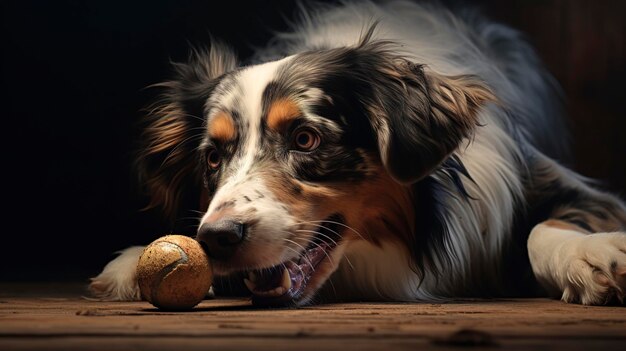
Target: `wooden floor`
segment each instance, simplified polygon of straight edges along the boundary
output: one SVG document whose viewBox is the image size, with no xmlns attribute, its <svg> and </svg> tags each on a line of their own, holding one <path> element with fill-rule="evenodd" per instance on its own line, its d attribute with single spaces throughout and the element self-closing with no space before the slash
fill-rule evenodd
<svg viewBox="0 0 626 351">
<path fill-rule="evenodd" d="M 81 298 L 81 290 L 74 285 L 0 284 L 0 350 L 197 350 L 315 350 L 342 349 L 347 351 L 366 350 L 457 350 L 461 348 L 556 350 L 626 350 L 626 307 L 590 307 L 566 304 L 549 299 L 468 300 L 439 304 L 407 303 L 358 303 L 325 305 L 294 309 L 254 309 L 247 300 L 222 299 L 206 300 L 191 312 L 161 312 L 144 302 L 105 303 Z"/>
</svg>

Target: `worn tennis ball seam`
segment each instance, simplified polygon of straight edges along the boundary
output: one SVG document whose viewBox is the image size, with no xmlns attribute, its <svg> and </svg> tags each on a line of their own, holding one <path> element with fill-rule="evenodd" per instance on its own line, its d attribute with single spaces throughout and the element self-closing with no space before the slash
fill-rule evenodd
<svg viewBox="0 0 626 351">
<path fill-rule="evenodd" d="M 159 271 L 158 276 L 153 281 L 151 287 L 151 299 L 154 303 L 158 303 L 157 297 L 159 290 L 160 285 L 169 274 L 176 269 L 179 265 L 188 263 L 189 259 L 187 254 L 181 247 L 176 244 L 164 241 L 158 244 L 162 245 L 175 249 L 180 253 L 181 258 L 176 261 L 171 263 Z"/>
</svg>

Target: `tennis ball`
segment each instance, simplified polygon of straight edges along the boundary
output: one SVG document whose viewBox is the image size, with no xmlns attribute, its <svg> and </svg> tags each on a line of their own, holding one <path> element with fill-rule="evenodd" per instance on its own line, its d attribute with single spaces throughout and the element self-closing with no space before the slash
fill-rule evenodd
<svg viewBox="0 0 626 351">
<path fill-rule="evenodd" d="M 167 235 L 156 240 L 146 247 L 138 260 L 137 274 L 138 282 L 142 297 L 158 308 L 168 310 L 178 310 L 191 309 L 205 297 L 212 283 L 213 274 L 209 259 L 198 242 L 190 237 L 179 235 Z"/>
</svg>

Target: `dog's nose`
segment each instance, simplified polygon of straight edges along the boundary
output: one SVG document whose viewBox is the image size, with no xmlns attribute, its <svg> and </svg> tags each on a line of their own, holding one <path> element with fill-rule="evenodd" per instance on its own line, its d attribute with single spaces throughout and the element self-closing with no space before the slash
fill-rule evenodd
<svg viewBox="0 0 626 351">
<path fill-rule="evenodd" d="M 217 260 L 226 260 L 232 257 L 237 247 L 243 240 L 245 232 L 245 225 L 242 223 L 229 220 L 223 220 L 211 223 L 206 223 L 200 226 L 195 239 L 206 249 L 209 256 Z"/>
</svg>

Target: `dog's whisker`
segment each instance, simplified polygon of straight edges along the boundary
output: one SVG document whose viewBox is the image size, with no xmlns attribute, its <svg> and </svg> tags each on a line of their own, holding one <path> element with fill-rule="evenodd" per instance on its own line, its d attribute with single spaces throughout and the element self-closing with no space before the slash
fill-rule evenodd
<svg viewBox="0 0 626 351">
<path fill-rule="evenodd" d="M 319 234 L 327 238 L 332 241 L 336 245 L 338 244 L 331 238 L 324 234 L 314 231 L 310 231 L 302 229 L 297 229 L 296 232 L 299 231 L 305 231 L 314 233 Z M 342 257 L 346 260 L 352 271 L 356 270 L 353 264 L 349 258 L 348 259 L 347 255 L 343 254 Z M 331 258 L 326 251 L 326 250 L 322 249 L 325 254 L 329 259 L 333 265 L 335 264 Z M 340 235 L 340 234 L 330 229 L 323 226 L 321 226 L 321 227 L 330 231 L 338 235 Z M 300 224 L 305 222 L 301 222 L 297 224 Z M 320 246 L 316 244 L 318 247 Z"/>
<path fill-rule="evenodd" d="M 332 278 L 330 277 L 329 276 L 328 281 L 330 284 L 333 290 L 335 297 L 336 299 L 338 295 L 338 294 L 333 282 L 332 283 Z"/>
<path fill-rule="evenodd" d="M 316 233 L 326 238 L 334 243 L 334 245 L 339 245 L 334 240 L 327 235 L 319 232 Z M 349 264 L 353 271 L 354 270 L 355 270 L 354 266 L 347 256 L 344 254 L 343 256 Z M 328 255 L 325 250 L 318 245 L 314 242 L 312 243 L 314 244 L 322 249 L 324 253 L 328 256 Z M 328 257 L 332 264 L 334 265 L 334 263 L 330 257 Z"/>
<path fill-rule="evenodd" d="M 322 251 L 329 260 L 334 267 L 335 265 L 335 263 L 333 259 L 331 258 L 326 249 L 325 249 L 318 244 L 314 242 L 311 243 L 313 244 L 322 250 Z M 331 238 L 323 233 L 315 232 L 317 234 L 325 237 L 332 241 L 336 245 L 338 244 Z M 347 257 L 344 254 L 344 256 L 349 263 L 352 268 L 354 269 L 354 267 Z"/>
<path fill-rule="evenodd" d="M 346 254 L 343 254 L 344 259 L 346 260 L 350 267 L 352 271 L 355 271 L 356 270 L 354 266 Z"/>
<path fill-rule="evenodd" d="M 296 250 L 295 249 L 288 246 L 285 246 L 285 247 L 294 251 L 297 255 L 297 257 L 302 257 L 311 268 L 311 269 L 315 270 L 315 269 L 312 263 L 305 254 L 300 253 Z M 306 249 L 302 246 L 294 241 L 284 238 L 282 239 L 287 242 L 292 243 L 297 246 L 303 249 L 303 253 L 306 252 Z"/>
<path fill-rule="evenodd" d="M 303 277 L 304 275 L 305 277 L 305 274 L 301 267 L 299 265 L 295 265 L 295 267 L 299 270 Z"/>
<path fill-rule="evenodd" d="M 348 257 L 344 254 L 343 256 L 346 260 L 353 271 L 356 269 Z M 319 232 L 315 232 L 318 234 L 327 238 L 332 241 L 336 245 L 338 244 L 331 238 L 329 236 Z M 340 234 L 335 231 L 324 226 L 319 225 L 321 226 L 320 227 L 330 231 L 338 235 L 338 236 L 342 236 Z M 297 230 L 295 231 L 299 231 L 301 230 Z"/>
<path fill-rule="evenodd" d="M 343 256 L 346 260 L 353 271 L 356 269 L 348 257 L 344 254 Z M 336 245 L 338 244 L 331 238 L 329 236 L 319 232 L 311 231 L 317 234 L 325 237 L 332 241 Z M 322 249 L 325 254 L 326 254 L 333 265 L 335 265 L 331 258 L 328 255 L 326 251 L 327 250 Z M 305 231 L 303 230 L 295 230 L 298 231 Z M 315 243 L 313 244 L 315 244 L 319 247 L 320 246 Z"/>
<path fill-rule="evenodd" d="M 335 246 L 339 244 L 329 236 L 318 231 L 302 229 L 294 230 L 297 232 L 304 232 L 311 233 L 322 236 L 326 238 L 332 242 Z"/>
<path fill-rule="evenodd" d="M 334 266 L 335 264 L 334 262 L 328 253 L 323 247 L 318 244 L 314 242 L 312 244 L 318 247 L 324 254 L 329 260 L 332 265 Z"/>
<path fill-rule="evenodd" d="M 320 225 L 315 224 L 320 228 L 322 228 L 331 232 L 335 234 L 340 237 L 342 237 L 342 235 L 338 232 L 330 228 L 320 224 Z M 319 221 L 322 222 L 328 222 L 326 221 Z M 315 222 L 311 222 L 312 225 Z"/>
<path fill-rule="evenodd" d="M 160 166 L 160 168 L 164 167 L 165 165 L 170 159 L 175 152 L 186 143 L 193 140 L 204 137 L 203 136 L 203 134 L 197 134 L 186 138 L 173 148 L 167 155 L 162 162 Z"/>
<path fill-rule="evenodd" d="M 201 130 L 205 131 L 207 129 L 204 127 L 196 127 L 187 129 L 189 131 L 197 130 Z"/>
<path fill-rule="evenodd" d="M 310 221 L 310 223 L 314 223 L 325 222 L 342 226 L 348 229 L 356 234 L 361 238 L 364 240 L 366 240 L 364 236 L 358 231 L 352 227 L 343 223 L 335 221 L 329 220 L 317 220 L 315 221 Z"/>
<path fill-rule="evenodd" d="M 300 253 L 300 254 L 305 251 L 305 248 L 300 244 L 290 239 L 286 238 L 282 238 L 282 240 L 293 244 L 297 247 L 303 250 Z"/>
<path fill-rule="evenodd" d="M 289 249 L 296 254 L 296 256 L 295 258 L 302 256 L 302 252 L 299 251 L 287 245 L 286 248 Z M 302 248 L 302 246 L 291 240 L 284 238 L 283 237 L 283 241 L 293 244 L 300 248 Z"/>
<path fill-rule="evenodd" d="M 181 217 L 176 220 L 180 220 L 178 221 L 182 220 L 200 220 L 201 218 L 202 217 L 197 217 L 190 216 L 186 217 Z"/>
<path fill-rule="evenodd" d="M 298 258 L 300 255 L 300 253 L 298 251 L 291 247 L 287 246 L 284 246 L 288 249 L 292 251 L 297 254 Z M 300 271 L 304 276 L 304 273 L 299 265 L 295 265 Z M 281 263 L 286 270 L 285 262 Z M 310 263 L 309 264 L 312 266 Z"/>
<path fill-rule="evenodd" d="M 180 113 L 179 117 L 191 118 L 196 119 L 204 123 L 207 121 L 203 118 L 199 117 L 195 115 L 184 113 Z M 159 106 L 156 107 L 148 111 L 149 114 L 154 115 L 162 114 L 166 111 L 162 111 L 162 108 L 159 108 Z M 156 105 L 158 105 L 158 100 Z M 163 103 L 162 100 L 161 103 Z"/>
<path fill-rule="evenodd" d="M 339 236 L 343 236 L 340 233 L 332 229 L 317 223 L 325 223 L 325 222 L 342 226 L 348 229 L 353 232 L 362 239 L 366 240 L 364 236 L 358 231 L 352 227 L 347 225 L 343 223 L 330 220 L 314 220 L 312 221 L 304 221 L 296 222 L 297 225 L 304 224 L 312 224 L 316 225 L 321 228 L 328 230 Z"/>
</svg>

